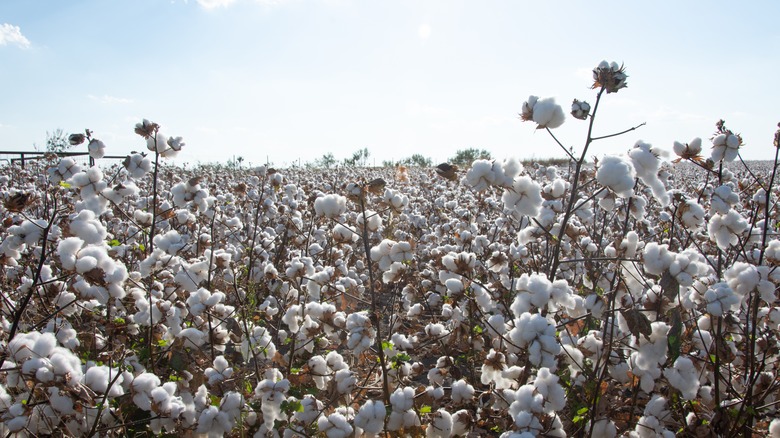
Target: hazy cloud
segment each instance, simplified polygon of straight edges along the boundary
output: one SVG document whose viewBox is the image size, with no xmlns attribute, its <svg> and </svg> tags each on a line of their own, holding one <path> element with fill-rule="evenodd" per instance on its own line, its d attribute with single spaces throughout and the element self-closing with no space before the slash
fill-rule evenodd
<svg viewBox="0 0 780 438">
<path fill-rule="evenodd" d="M 91 94 L 87 97 L 94 101 L 105 104 L 126 104 L 134 102 L 130 99 L 118 97 L 108 95 L 96 96 Z"/>
<path fill-rule="evenodd" d="M 199 5 L 205 9 L 210 10 L 220 8 L 225 8 L 234 5 L 236 2 L 236 0 L 196 0 Z M 250 0 L 254 3 L 266 6 L 277 6 L 282 4 L 288 2 L 288 0 Z"/>
<path fill-rule="evenodd" d="M 21 48 L 28 48 L 31 44 L 29 40 L 22 34 L 19 26 L 15 26 L 4 22 L 0 27 L 0 46 L 10 45 L 15 45 Z"/>
<path fill-rule="evenodd" d="M 431 26 L 427 24 L 423 24 L 419 26 L 418 30 L 418 34 L 420 38 L 424 40 L 429 38 L 432 32 Z"/>
<path fill-rule="evenodd" d="M 236 1 L 234 0 L 197 0 L 197 3 L 202 7 L 206 9 L 214 9 L 222 7 L 228 7 Z"/>
</svg>

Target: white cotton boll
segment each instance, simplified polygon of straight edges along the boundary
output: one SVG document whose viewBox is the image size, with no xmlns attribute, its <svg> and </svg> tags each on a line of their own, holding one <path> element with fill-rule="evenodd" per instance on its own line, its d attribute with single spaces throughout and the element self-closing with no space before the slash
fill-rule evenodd
<svg viewBox="0 0 780 438">
<path fill-rule="evenodd" d="M 728 284 L 739 297 L 740 302 L 752 292 L 756 288 L 760 286 L 761 280 L 761 275 L 754 265 L 743 262 L 737 262 L 724 272 L 724 276 Z"/>
<path fill-rule="evenodd" d="M 768 427 L 768 432 L 770 437 L 773 438 L 780 438 L 780 418 L 776 418 L 772 419 Z"/>
<path fill-rule="evenodd" d="M 640 140 L 635 144 L 633 149 L 628 153 L 636 173 L 637 177 L 645 184 L 651 188 L 653 195 L 659 202 L 664 207 L 668 205 L 670 201 L 670 197 L 663 183 L 658 177 L 660 165 L 659 153 L 648 144 Z"/>
<path fill-rule="evenodd" d="M 692 140 L 689 144 L 683 144 L 679 142 L 675 141 L 673 149 L 675 154 L 683 158 L 692 158 L 697 156 L 701 153 L 702 149 L 702 139 L 697 137 Z"/>
<path fill-rule="evenodd" d="M 674 260 L 676 253 L 668 251 L 668 245 L 664 244 L 659 245 L 655 242 L 648 242 L 644 248 L 642 256 L 643 256 L 644 268 L 647 273 L 654 275 L 662 275 L 664 271 L 666 271 Z"/>
<path fill-rule="evenodd" d="M 31 349 L 34 356 L 39 357 L 47 357 L 53 353 L 57 344 L 56 336 L 52 333 L 42 333 L 38 338 L 33 345 Z"/>
<path fill-rule="evenodd" d="M 670 385 L 682 393 L 683 399 L 688 400 L 692 400 L 696 398 L 699 387 L 698 371 L 694 366 L 693 362 L 688 357 L 678 357 L 675 361 L 673 367 L 664 370 L 664 375 L 668 380 Z"/>
<path fill-rule="evenodd" d="M 495 175 L 493 172 L 493 163 L 488 160 L 480 159 L 473 162 L 470 169 L 466 173 L 465 180 L 475 191 L 484 191 L 495 183 Z"/>
<path fill-rule="evenodd" d="M 543 200 L 541 193 L 541 186 L 526 175 L 524 175 L 514 180 L 511 188 L 505 190 L 502 196 L 502 201 L 507 209 L 520 215 L 537 216 L 542 206 Z"/>
<path fill-rule="evenodd" d="M 390 431 L 395 431 L 404 428 L 408 428 L 421 425 L 420 420 L 417 414 L 414 410 L 410 409 L 409 410 L 403 411 L 393 410 L 388 419 L 386 429 Z"/>
<path fill-rule="evenodd" d="M 717 245 L 720 249 L 725 250 L 732 245 L 737 245 L 739 242 L 739 238 L 742 234 L 749 226 L 747 220 L 740 215 L 736 210 L 730 210 L 725 214 L 714 214 L 710 220 L 708 227 L 708 231 L 710 235 L 710 239 L 715 241 Z"/>
<path fill-rule="evenodd" d="M 434 400 L 438 400 L 444 397 L 445 393 L 444 388 L 441 386 L 429 386 L 427 387 L 426 388 L 426 394 Z"/>
<path fill-rule="evenodd" d="M 448 438 L 452 436 L 453 424 L 452 415 L 443 409 L 440 409 L 431 415 L 431 421 L 426 430 L 426 438 Z"/>
<path fill-rule="evenodd" d="M 353 431 L 352 427 L 344 416 L 337 412 L 327 416 L 322 416 L 318 418 L 317 423 L 319 431 L 329 438 L 345 438 L 351 435 Z"/>
<path fill-rule="evenodd" d="M 92 270 L 97 267 L 97 260 L 93 257 L 88 256 L 84 256 L 79 258 L 76 263 L 75 269 L 77 273 L 83 274 Z"/>
<path fill-rule="evenodd" d="M 610 419 L 604 418 L 596 421 L 593 427 L 593 432 L 591 436 L 595 437 L 604 438 L 615 438 L 617 435 L 617 429 L 614 423 Z"/>
<path fill-rule="evenodd" d="M 147 139 L 147 148 L 149 151 L 161 153 L 165 151 L 167 147 L 167 136 L 158 131 L 155 135 L 149 136 Z"/>
<path fill-rule="evenodd" d="M 334 378 L 336 382 L 336 388 L 339 394 L 350 394 L 352 390 L 356 388 L 357 384 L 357 377 L 353 371 L 346 369 L 337 370 Z"/>
<path fill-rule="evenodd" d="M 338 217 L 346 212 L 346 198 L 336 194 L 330 194 L 315 198 L 314 205 L 315 213 L 319 216 L 325 217 L 329 219 L 333 219 Z"/>
<path fill-rule="evenodd" d="M 358 235 L 351 229 L 341 224 L 336 224 L 331 232 L 334 240 L 338 243 L 347 243 L 352 242 L 358 239 Z"/>
<path fill-rule="evenodd" d="M 76 413 L 74 409 L 74 402 L 70 395 L 63 395 L 57 387 L 49 387 L 48 390 L 49 394 L 48 395 L 50 405 L 59 415 L 71 415 Z"/>
<path fill-rule="evenodd" d="M 725 184 L 716 188 L 713 193 L 711 199 L 711 211 L 714 213 L 726 214 L 735 205 L 739 203 L 740 198 L 738 193 L 735 193 L 730 185 Z"/>
<path fill-rule="evenodd" d="M 92 139 L 88 145 L 89 156 L 95 159 L 100 159 L 104 157 L 105 153 L 106 146 L 103 142 L 97 139 Z"/>
<path fill-rule="evenodd" d="M 379 214 L 372 210 L 365 210 L 364 215 L 358 215 L 357 220 L 358 226 L 362 228 L 366 223 L 366 228 L 371 232 L 377 232 L 382 225 L 382 219 Z"/>
<path fill-rule="evenodd" d="M 727 283 L 721 282 L 715 284 L 708 288 L 704 295 L 704 299 L 706 303 L 707 312 L 714 316 L 724 316 L 726 312 L 737 309 L 740 302 L 740 297 L 735 294 L 731 287 Z"/>
<path fill-rule="evenodd" d="M 105 240 L 107 235 L 107 230 L 97 218 L 94 212 L 90 210 L 83 210 L 71 219 L 69 230 L 74 234 L 88 244 L 98 244 Z"/>
<path fill-rule="evenodd" d="M 384 420 L 386 413 L 385 405 L 380 401 L 368 400 L 359 410 L 354 420 L 355 426 L 360 428 L 367 434 L 378 434 L 384 426 Z"/>
<path fill-rule="evenodd" d="M 679 207 L 678 214 L 683 226 L 688 230 L 693 232 L 696 231 L 704 225 L 705 211 L 701 205 L 692 200 L 688 200 L 683 205 Z"/>
<path fill-rule="evenodd" d="M 537 100 L 533 106 L 533 121 L 537 123 L 538 125 L 537 129 L 546 128 L 554 129 L 562 125 L 565 120 L 565 115 L 561 106 L 556 103 L 554 98 L 550 97 Z"/>
<path fill-rule="evenodd" d="M 741 139 L 737 136 L 733 134 L 720 134 L 712 139 L 713 142 L 711 159 L 716 162 L 723 160 L 730 162 L 734 160 L 738 156 Z"/>
<path fill-rule="evenodd" d="M 395 390 L 390 396 L 390 402 L 392 406 L 394 411 L 404 411 L 412 409 L 415 393 L 414 388 L 408 387 L 403 387 Z"/>
<path fill-rule="evenodd" d="M 636 173 L 632 164 L 621 156 L 607 155 L 599 163 L 599 168 L 597 172 L 596 177 L 600 184 L 609 188 L 619 196 L 625 198 L 631 197 L 634 193 L 633 189 L 635 184 Z"/>
<path fill-rule="evenodd" d="M 325 358 L 319 355 L 315 355 L 308 360 L 308 365 L 313 379 L 317 388 L 321 390 L 326 388 L 327 383 L 331 378 L 330 373 Z"/>
<path fill-rule="evenodd" d="M 549 413 L 564 409 L 566 402 L 565 392 L 562 386 L 558 383 L 559 377 L 551 372 L 548 368 L 543 367 L 538 370 L 536 377 L 533 382 L 537 392 L 545 398 L 545 410 Z"/>
<path fill-rule="evenodd" d="M 198 329 L 193 327 L 189 327 L 180 331 L 176 336 L 177 338 L 181 338 L 185 340 L 184 345 L 191 348 L 195 347 L 196 348 L 202 346 L 206 342 L 207 336 L 204 332 Z"/>
<path fill-rule="evenodd" d="M 475 391 L 474 387 L 464 380 L 462 379 L 453 382 L 452 387 L 452 391 L 451 395 L 453 403 L 462 403 L 469 402 L 473 398 Z"/>
<path fill-rule="evenodd" d="M 366 312 L 357 312 L 349 315 L 346 321 L 346 328 L 348 332 L 347 347 L 352 350 L 355 355 L 359 355 L 370 347 L 374 340 L 376 334 L 372 324 Z"/>
<path fill-rule="evenodd" d="M 77 237 L 69 237 L 61 240 L 58 244 L 57 251 L 64 268 L 68 270 L 74 270 L 76 265 L 77 254 L 84 244 L 83 240 Z"/>
</svg>

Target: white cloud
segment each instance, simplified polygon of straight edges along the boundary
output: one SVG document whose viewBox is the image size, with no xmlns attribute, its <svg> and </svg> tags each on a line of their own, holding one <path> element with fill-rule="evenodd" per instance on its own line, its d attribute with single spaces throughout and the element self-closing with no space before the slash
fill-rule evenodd
<svg viewBox="0 0 780 438">
<path fill-rule="evenodd" d="M 197 3 L 202 7 L 206 9 L 214 9 L 222 7 L 228 7 L 236 1 L 234 0 L 197 0 Z"/>
<path fill-rule="evenodd" d="M 429 38 L 432 32 L 431 26 L 427 24 L 423 24 L 419 26 L 418 30 L 418 34 L 420 38 L 424 40 Z"/>
<path fill-rule="evenodd" d="M 199 5 L 205 9 L 210 10 L 221 8 L 226 8 L 231 6 L 235 4 L 237 0 L 196 0 Z M 288 2 L 288 0 L 254 0 L 254 3 L 270 7 L 278 6 L 284 3 Z"/>
<path fill-rule="evenodd" d="M 96 96 L 89 93 L 88 98 L 94 101 L 104 104 L 126 104 L 134 102 L 132 99 L 122 98 L 108 95 Z"/>
<path fill-rule="evenodd" d="M 4 46 L 10 44 L 15 45 L 21 48 L 28 48 L 31 44 L 29 40 L 22 34 L 19 26 L 15 26 L 4 22 L 0 27 L 0 46 Z"/>
</svg>

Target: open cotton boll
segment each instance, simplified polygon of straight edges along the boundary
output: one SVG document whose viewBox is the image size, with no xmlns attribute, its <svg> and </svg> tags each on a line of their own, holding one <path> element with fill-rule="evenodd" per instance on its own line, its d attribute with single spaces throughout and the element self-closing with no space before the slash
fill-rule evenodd
<svg viewBox="0 0 780 438">
<path fill-rule="evenodd" d="M 346 212 L 346 198 L 336 194 L 329 194 L 316 198 L 314 202 L 314 209 L 317 216 L 322 216 L 331 219 L 337 218 L 338 217 Z"/>
<path fill-rule="evenodd" d="M 540 99 L 536 96 L 529 96 L 528 100 L 522 104 L 521 119 L 525 121 L 533 120 L 537 125 L 537 129 L 547 128 L 552 129 L 559 127 L 565 122 L 565 115 L 562 107 L 556 103 L 553 97 Z"/>
<path fill-rule="evenodd" d="M 645 143 L 640 140 L 635 144 L 633 149 L 629 151 L 629 155 L 637 176 L 642 182 L 651 188 L 654 197 L 658 200 L 662 207 L 669 205 L 670 199 L 669 195 L 662 181 L 658 178 L 658 174 L 660 166 L 659 152 L 651 147 L 649 144 Z"/>
<path fill-rule="evenodd" d="M 383 221 L 381 217 L 378 213 L 372 210 L 366 209 L 364 213 L 357 216 L 357 223 L 360 228 L 366 227 L 370 232 L 375 232 L 379 230 L 382 226 Z"/>
<path fill-rule="evenodd" d="M 484 159 L 480 159 L 473 162 L 465 177 L 467 183 L 477 192 L 486 190 L 495 183 L 495 175 L 493 171 L 493 162 Z"/>
<path fill-rule="evenodd" d="M 106 239 L 107 233 L 105 226 L 97 219 L 95 213 L 90 210 L 83 210 L 71 218 L 69 228 L 72 234 L 80 238 L 85 242 L 89 244 L 95 244 L 103 242 Z"/>
<path fill-rule="evenodd" d="M 728 162 L 733 161 L 738 155 L 742 141 L 739 136 L 732 134 L 720 134 L 712 139 L 713 144 L 711 158 L 714 162 L 718 162 L 724 160 Z"/>
<path fill-rule="evenodd" d="M 347 420 L 341 413 L 336 412 L 326 416 L 322 416 L 318 418 L 317 423 L 318 428 L 321 433 L 324 433 L 327 438 L 345 438 L 351 435 L 354 430 Z"/>
<path fill-rule="evenodd" d="M 682 393 L 683 399 L 687 400 L 691 400 L 695 399 L 698 393 L 700 383 L 698 376 L 699 372 L 695 367 L 692 361 L 687 357 L 678 357 L 675 361 L 673 367 L 664 370 L 664 375 L 668 380 L 670 385 Z"/>
<path fill-rule="evenodd" d="M 426 430 L 426 438 L 448 438 L 452 436 L 453 426 L 453 422 L 452 415 L 444 409 L 440 409 L 431 414 L 431 421 Z"/>
<path fill-rule="evenodd" d="M 386 413 L 385 405 L 380 400 L 367 400 L 360 408 L 354 419 L 354 425 L 370 436 L 378 434 L 384 426 L 384 420 Z"/>
<path fill-rule="evenodd" d="M 703 207 L 694 200 L 688 200 L 678 207 L 677 213 L 683 226 L 688 230 L 693 232 L 698 230 L 704 225 L 705 211 Z"/>
<path fill-rule="evenodd" d="M 599 162 L 599 166 L 596 177 L 599 183 L 609 188 L 620 197 L 627 198 L 632 196 L 634 192 L 633 189 L 635 184 L 636 172 L 632 164 L 621 156 L 607 155 Z"/>
<path fill-rule="evenodd" d="M 366 312 L 356 312 L 348 315 L 346 322 L 346 328 L 348 332 L 347 343 L 347 347 L 352 350 L 354 355 L 359 355 L 368 349 L 374 341 L 376 333 L 370 320 Z"/>
<path fill-rule="evenodd" d="M 739 242 L 739 238 L 749 226 L 747 220 L 741 216 L 738 212 L 733 209 L 724 214 L 716 214 L 712 216 L 708 225 L 708 231 L 711 240 L 715 241 L 717 245 L 720 249 L 725 250 L 732 245 L 737 245 Z"/>
<path fill-rule="evenodd" d="M 510 189 L 506 189 L 503 193 L 501 198 L 506 208 L 520 216 L 537 216 L 543 204 L 543 199 L 541 195 L 541 186 L 526 175 L 524 175 L 514 180 Z"/>
<path fill-rule="evenodd" d="M 92 138 L 88 145 L 88 150 L 90 157 L 96 159 L 100 159 L 104 157 L 106 147 L 104 143 L 100 140 Z"/>
<path fill-rule="evenodd" d="M 452 391 L 451 395 L 453 403 L 462 403 L 469 402 L 473 397 L 475 393 L 474 387 L 464 380 L 462 379 L 453 382 L 452 387 Z"/>
</svg>

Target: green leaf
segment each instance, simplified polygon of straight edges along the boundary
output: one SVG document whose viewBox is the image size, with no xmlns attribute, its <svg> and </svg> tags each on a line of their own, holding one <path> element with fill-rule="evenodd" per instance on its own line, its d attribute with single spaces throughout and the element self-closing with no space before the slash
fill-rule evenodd
<svg viewBox="0 0 780 438">
<path fill-rule="evenodd" d="M 71 184 L 64 181 L 60 181 L 59 184 L 60 187 L 67 188 L 71 188 L 72 186 Z"/>
<path fill-rule="evenodd" d="M 427 405 L 424 405 L 420 407 L 419 411 L 421 414 L 430 413 L 432 410 L 431 406 Z"/>
<path fill-rule="evenodd" d="M 680 355 L 682 342 L 682 328 L 683 326 L 679 308 L 674 308 L 671 312 L 671 320 L 672 324 L 667 337 L 669 353 L 669 362 L 673 364 Z"/>
<path fill-rule="evenodd" d="M 116 239 L 113 239 L 109 241 L 108 244 L 110 247 L 115 247 L 121 245 L 121 243 L 120 241 Z"/>
<path fill-rule="evenodd" d="M 589 410 L 589 408 L 587 407 L 582 407 L 584 408 L 580 408 L 577 412 L 578 415 L 586 415 Z"/>
</svg>

